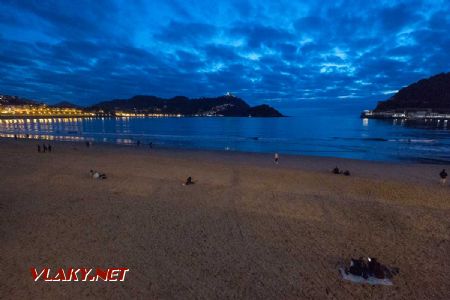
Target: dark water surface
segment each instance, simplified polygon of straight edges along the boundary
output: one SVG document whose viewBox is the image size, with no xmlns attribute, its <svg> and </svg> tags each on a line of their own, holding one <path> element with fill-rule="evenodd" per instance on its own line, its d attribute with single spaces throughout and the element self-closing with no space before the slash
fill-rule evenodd
<svg viewBox="0 0 450 300">
<path fill-rule="evenodd" d="M 399 121 L 368 120 L 359 118 L 359 113 L 366 108 L 370 108 L 375 105 L 348 100 L 335 102 L 303 102 L 293 105 L 280 105 L 276 107 L 283 113 L 290 116 L 286 118 L 126 118 L 82 119 L 76 118 L 18 119 L 0 120 L 0 136 L 12 137 L 15 133 L 22 137 L 28 134 L 30 138 L 39 138 L 61 140 L 90 140 L 116 143 L 135 144 L 138 140 L 144 145 L 152 142 L 155 147 L 171 147 L 197 149 L 211 149 L 254 152 L 273 152 L 349 158 L 388 161 L 414 161 L 440 163 L 450 163 L 450 124 L 439 123 L 412 125 Z"/>
</svg>

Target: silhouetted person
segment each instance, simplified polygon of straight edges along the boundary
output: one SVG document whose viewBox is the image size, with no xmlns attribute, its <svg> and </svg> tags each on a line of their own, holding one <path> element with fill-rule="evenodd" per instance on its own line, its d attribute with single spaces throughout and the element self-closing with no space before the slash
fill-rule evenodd
<svg viewBox="0 0 450 300">
<path fill-rule="evenodd" d="M 41 147 L 38 143 L 37 148 L 37 149 L 40 154 L 41 150 Z"/>
<path fill-rule="evenodd" d="M 275 153 L 274 157 L 274 161 L 277 165 L 279 162 L 279 154 L 277 153 Z"/>
<path fill-rule="evenodd" d="M 153 143 L 151 141 L 149 144 L 149 148 L 153 148 Z"/>
<path fill-rule="evenodd" d="M 441 183 L 443 186 L 446 182 L 446 180 L 448 175 L 445 169 L 444 169 L 440 172 Z"/>
<path fill-rule="evenodd" d="M 85 142 L 87 148 L 91 147 L 90 146 L 90 142 L 88 141 Z"/>
<path fill-rule="evenodd" d="M 195 183 L 190 176 L 189 176 L 186 181 L 185 184 L 186 185 L 190 185 Z"/>
<path fill-rule="evenodd" d="M 346 176 L 350 176 L 350 172 L 347 170 L 342 173 Z"/>
<path fill-rule="evenodd" d="M 16 140 L 18 139 L 18 138 L 16 134 L 14 136 L 15 141 Z"/>
<path fill-rule="evenodd" d="M 141 143 L 140 140 L 137 140 L 137 143 L 136 143 L 138 147 L 139 147 Z"/>
<path fill-rule="evenodd" d="M 340 171 L 338 167 L 336 166 L 332 171 L 333 174 L 340 174 Z"/>
<path fill-rule="evenodd" d="M 51 152 L 52 151 L 52 147 L 49 143 L 48 148 L 48 152 Z"/>
<path fill-rule="evenodd" d="M 45 153 L 47 151 L 47 147 L 44 143 L 43 145 L 43 152 Z"/>
</svg>

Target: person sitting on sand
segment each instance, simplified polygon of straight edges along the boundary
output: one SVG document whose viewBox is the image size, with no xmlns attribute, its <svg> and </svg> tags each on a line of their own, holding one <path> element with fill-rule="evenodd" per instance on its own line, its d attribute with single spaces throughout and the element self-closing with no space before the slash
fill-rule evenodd
<svg viewBox="0 0 450 300">
<path fill-rule="evenodd" d="M 349 273 L 356 276 L 360 276 L 367 280 L 368 276 L 368 269 L 367 265 L 363 259 L 362 257 L 358 259 L 351 259 L 351 264 L 349 269 L 348 270 Z"/>
<path fill-rule="evenodd" d="M 369 276 L 372 276 L 379 279 L 383 279 L 386 277 L 385 274 L 383 266 L 375 259 L 377 258 L 370 258 L 369 256 L 368 261 L 368 270 Z"/>
<path fill-rule="evenodd" d="M 340 174 L 340 171 L 338 167 L 336 166 L 332 171 L 333 174 Z"/>
<path fill-rule="evenodd" d="M 106 176 L 106 174 L 97 172 L 97 171 L 90 170 L 90 174 L 92 178 L 97 179 L 104 179 L 108 178 Z"/>
<path fill-rule="evenodd" d="M 340 268 L 340 272 L 344 279 L 359 283 L 364 282 L 372 284 L 392 285 L 391 279 L 396 275 L 399 274 L 399 268 L 395 267 L 388 267 L 380 263 L 374 258 L 367 257 L 367 261 L 361 257 L 358 259 L 351 259 L 350 268 L 346 268 L 344 269 Z"/>
<path fill-rule="evenodd" d="M 446 181 L 446 179 L 448 175 L 445 169 L 444 169 L 440 172 L 441 184 L 444 185 L 445 185 Z"/>
<path fill-rule="evenodd" d="M 346 176 L 350 176 L 350 172 L 347 170 L 342 173 Z"/>
<path fill-rule="evenodd" d="M 183 185 L 190 185 L 196 183 L 191 179 L 193 178 L 189 176 L 186 181 Z"/>
</svg>

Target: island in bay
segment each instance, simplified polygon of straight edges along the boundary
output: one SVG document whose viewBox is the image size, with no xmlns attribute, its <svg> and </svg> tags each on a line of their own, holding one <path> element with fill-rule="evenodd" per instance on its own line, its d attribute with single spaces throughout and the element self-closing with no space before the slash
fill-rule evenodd
<svg viewBox="0 0 450 300">
<path fill-rule="evenodd" d="M 139 95 L 128 99 L 117 99 L 98 103 L 88 107 L 83 107 L 75 105 L 69 102 L 63 102 L 53 105 L 47 105 L 33 100 L 25 99 L 15 96 L 0 95 L 0 117 L 31 117 L 35 116 L 56 117 L 62 116 L 66 117 L 161 117 L 206 117 L 284 117 L 281 113 L 274 108 L 266 104 L 251 106 L 242 99 L 230 93 L 217 97 L 191 99 L 184 96 L 178 96 L 167 99 L 154 96 Z"/>
</svg>

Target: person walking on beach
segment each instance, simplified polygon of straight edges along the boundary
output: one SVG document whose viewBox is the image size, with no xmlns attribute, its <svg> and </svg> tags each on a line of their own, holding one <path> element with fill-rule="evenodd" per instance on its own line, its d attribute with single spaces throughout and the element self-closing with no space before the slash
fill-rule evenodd
<svg viewBox="0 0 450 300">
<path fill-rule="evenodd" d="M 41 150 L 41 147 L 38 143 L 37 148 L 37 149 L 40 154 Z"/>
<path fill-rule="evenodd" d="M 44 143 L 43 145 L 43 152 L 45 153 L 47 151 L 47 147 Z"/>
<path fill-rule="evenodd" d="M 444 169 L 440 172 L 441 184 L 444 185 L 445 185 L 446 181 L 446 179 L 448 175 L 445 169 Z"/>
<path fill-rule="evenodd" d="M 48 152 L 51 152 L 52 151 L 52 147 L 49 143 L 48 148 Z"/>
<path fill-rule="evenodd" d="M 279 154 L 277 153 L 275 153 L 274 157 L 274 161 L 277 165 L 279 162 Z"/>
</svg>

